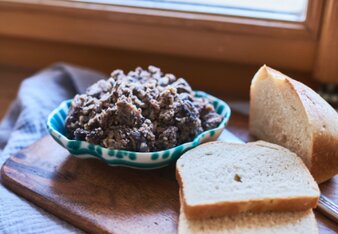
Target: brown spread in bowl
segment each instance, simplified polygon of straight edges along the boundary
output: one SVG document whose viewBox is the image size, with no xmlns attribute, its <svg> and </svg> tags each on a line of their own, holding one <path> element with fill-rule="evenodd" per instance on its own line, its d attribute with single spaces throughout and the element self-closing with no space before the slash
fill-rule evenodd
<svg viewBox="0 0 338 234">
<path fill-rule="evenodd" d="M 156 151 L 171 148 L 183 143 L 191 141 L 199 134 L 206 130 L 217 127 L 221 122 L 223 117 L 216 113 L 213 106 L 204 98 L 195 97 L 189 84 L 182 78 L 177 78 L 171 74 L 163 74 L 159 68 L 150 65 L 148 70 L 137 68 L 127 74 L 120 70 L 115 70 L 107 80 L 101 80 L 89 87 L 85 94 L 75 95 L 66 122 L 67 136 L 71 139 L 82 140 L 108 148 L 144 152 Z"/>
</svg>

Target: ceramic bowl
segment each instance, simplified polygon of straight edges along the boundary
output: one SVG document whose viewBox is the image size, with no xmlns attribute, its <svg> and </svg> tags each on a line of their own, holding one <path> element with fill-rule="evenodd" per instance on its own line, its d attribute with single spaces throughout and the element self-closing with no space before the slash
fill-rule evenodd
<svg viewBox="0 0 338 234">
<path fill-rule="evenodd" d="M 195 97 L 204 97 L 213 105 L 217 113 L 224 117 L 222 121 L 217 128 L 211 129 L 203 132 L 195 137 L 193 141 L 182 144 L 170 149 L 154 152 L 137 152 L 122 150 L 111 149 L 103 147 L 99 145 L 92 144 L 84 141 L 68 139 L 65 135 L 65 122 L 72 100 L 68 100 L 61 103 L 49 116 L 47 122 L 47 127 L 51 136 L 55 139 L 55 141 L 65 148 L 74 156 L 80 158 L 97 158 L 103 161 L 110 166 L 123 166 L 142 169 L 153 169 L 166 166 L 175 161 L 186 151 L 195 147 L 200 144 L 210 141 L 216 140 L 222 132 L 230 117 L 231 111 L 229 107 L 225 102 L 202 91 L 195 91 Z"/>
</svg>

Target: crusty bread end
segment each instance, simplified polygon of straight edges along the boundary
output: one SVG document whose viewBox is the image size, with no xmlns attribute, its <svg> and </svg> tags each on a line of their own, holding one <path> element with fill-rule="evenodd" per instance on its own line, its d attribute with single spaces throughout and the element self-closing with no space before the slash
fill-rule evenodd
<svg viewBox="0 0 338 234">
<path fill-rule="evenodd" d="M 249 124 L 250 132 L 260 139 L 284 146 L 294 152 L 301 157 L 318 183 L 321 183 L 329 179 L 338 173 L 338 114 L 328 103 L 309 87 L 271 68 L 263 65 L 255 75 L 251 83 L 250 96 L 250 109 Z"/>
</svg>

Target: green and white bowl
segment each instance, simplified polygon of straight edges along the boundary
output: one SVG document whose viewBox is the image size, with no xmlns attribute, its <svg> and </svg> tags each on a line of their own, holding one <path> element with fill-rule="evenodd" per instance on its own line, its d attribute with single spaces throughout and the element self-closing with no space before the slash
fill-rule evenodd
<svg viewBox="0 0 338 234">
<path fill-rule="evenodd" d="M 47 125 L 50 134 L 61 146 L 65 148 L 74 156 L 80 158 L 96 158 L 100 159 L 111 166 L 123 166 L 142 169 L 153 169 L 166 166 L 175 161 L 186 151 L 195 147 L 200 144 L 210 141 L 216 140 L 222 132 L 230 117 L 231 111 L 228 105 L 223 101 L 204 92 L 199 91 L 195 91 L 195 96 L 207 98 L 211 104 L 215 107 L 216 112 L 224 117 L 222 121 L 217 128 L 211 129 L 203 132 L 195 137 L 193 141 L 182 144 L 170 149 L 154 152 L 137 152 L 122 150 L 111 149 L 96 145 L 83 141 L 68 139 L 65 135 L 65 122 L 72 100 L 68 100 L 63 102 L 48 116 Z"/>
</svg>

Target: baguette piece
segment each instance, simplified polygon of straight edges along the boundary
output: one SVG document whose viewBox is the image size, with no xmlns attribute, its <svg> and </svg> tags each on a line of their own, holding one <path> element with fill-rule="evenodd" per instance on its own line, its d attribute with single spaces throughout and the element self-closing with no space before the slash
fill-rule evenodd
<svg viewBox="0 0 338 234">
<path fill-rule="evenodd" d="M 310 88 L 299 82 L 294 80 L 275 70 L 264 65 L 255 75 L 251 83 L 250 96 L 250 133 L 256 136 L 260 139 L 286 147 L 301 157 L 315 179 L 319 183 L 323 182 L 338 174 L 338 114 L 329 104 Z"/>
<path fill-rule="evenodd" d="M 256 234 L 286 234 L 284 233 L 293 234 L 314 234 L 318 233 L 318 229 L 314 215 L 312 210 L 302 211 L 298 212 L 266 213 L 255 214 L 251 213 L 242 214 L 235 216 L 227 216 L 218 218 L 200 219 L 193 220 L 189 219 L 188 220 L 181 207 L 178 228 L 178 234 Z"/>
<path fill-rule="evenodd" d="M 236 143 L 216 142 L 212 142 L 201 145 L 183 154 L 176 164 L 176 174 L 178 182 L 182 191 L 183 200 L 182 204 L 186 215 L 189 219 L 198 218 L 218 217 L 225 215 L 232 215 L 249 211 L 255 212 L 276 211 L 297 211 L 310 209 L 316 206 L 319 196 L 319 190 L 317 185 L 301 159 L 288 150 L 280 146 L 264 142 L 260 142 L 244 144 Z"/>
</svg>

